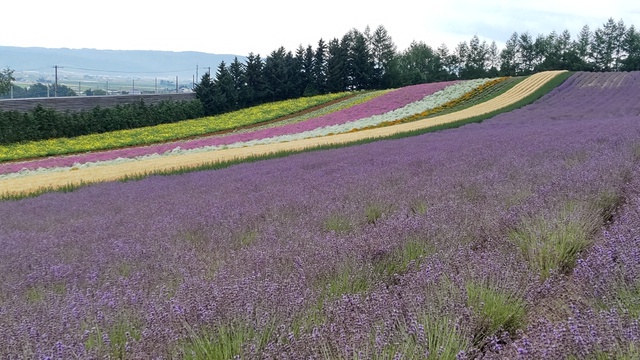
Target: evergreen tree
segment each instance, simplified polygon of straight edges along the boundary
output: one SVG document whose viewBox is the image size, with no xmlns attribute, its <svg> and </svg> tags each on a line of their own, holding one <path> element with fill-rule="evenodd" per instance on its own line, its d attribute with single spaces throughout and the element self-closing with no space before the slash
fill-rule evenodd
<svg viewBox="0 0 640 360">
<path fill-rule="evenodd" d="M 266 86 L 266 101 L 274 101 L 283 100 L 287 98 L 288 87 L 287 82 L 289 81 L 286 60 L 287 53 L 284 47 L 280 47 L 269 55 L 266 60 L 263 72 Z"/>
<path fill-rule="evenodd" d="M 266 97 L 266 84 L 264 79 L 263 70 L 264 64 L 259 54 L 250 53 L 247 58 L 245 69 L 245 79 L 246 85 L 244 95 L 241 96 L 244 100 L 247 106 L 253 106 L 264 102 Z"/>
<path fill-rule="evenodd" d="M 384 26 L 380 25 L 376 29 L 371 37 L 370 43 L 371 45 L 371 53 L 374 64 L 374 86 L 381 88 L 390 88 L 393 82 L 391 67 L 396 55 L 397 48 Z"/>
<path fill-rule="evenodd" d="M 245 98 L 246 92 L 246 80 L 245 65 L 240 62 L 236 56 L 234 60 L 229 67 L 229 71 L 233 83 L 233 87 L 236 99 L 236 108 L 243 108 L 247 106 L 247 99 Z"/>
<path fill-rule="evenodd" d="M 224 61 L 221 61 L 218 67 L 213 89 L 214 97 L 214 105 L 216 109 L 216 113 L 224 113 L 236 109 L 238 97 L 234 87 L 234 81 Z"/>
<path fill-rule="evenodd" d="M 395 54 L 388 64 L 387 69 L 383 78 L 383 82 L 381 85 L 382 88 L 397 88 L 402 86 L 402 80 L 400 64 L 400 54 Z"/>
<path fill-rule="evenodd" d="M 357 90 L 370 89 L 374 87 L 374 62 L 368 44 L 367 40 L 364 34 L 353 28 L 350 34 L 351 44 L 348 60 L 348 73 L 350 81 L 350 88 Z"/>
<path fill-rule="evenodd" d="M 214 94 L 214 86 L 210 76 L 209 71 L 203 75 L 199 84 L 196 84 L 195 89 L 197 99 L 201 102 L 204 110 L 204 115 L 209 116 L 215 114 L 217 110 L 215 105 Z"/>
<path fill-rule="evenodd" d="M 305 87 L 302 70 L 303 60 L 303 56 L 299 57 L 292 54 L 292 52 L 288 51 L 285 56 L 285 63 L 286 82 L 284 82 L 283 99 L 298 98 L 302 96 Z"/>
<path fill-rule="evenodd" d="M 314 88 L 319 92 L 317 93 L 323 94 L 327 92 L 327 75 L 328 71 L 327 66 L 328 49 L 326 44 L 323 39 L 320 39 L 314 54 L 313 67 L 313 76 Z"/>
<path fill-rule="evenodd" d="M 563 55 L 562 59 L 562 63 L 559 69 L 574 71 L 584 71 L 588 70 L 588 65 L 580 56 L 577 48 L 576 47 L 577 42 L 571 40 L 571 35 L 569 31 L 565 30 L 562 35 L 562 42 L 567 44 L 566 46 L 566 50 Z"/>
<path fill-rule="evenodd" d="M 327 88 L 328 92 L 339 92 L 347 90 L 348 83 L 347 82 L 347 66 L 349 47 L 348 49 L 349 44 L 343 36 L 343 40 L 339 40 L 335 38 L 330 41 L 328 45 L 327 74 Z"/>
<path fill-rule="evenodd" d="M 304 52 L 302 56 L 303 90 L 303 96 L 311 96 L 318 95 L 319 91 L 316 86 L 314 71 L 314 51 L 311 45 L 308 45 Z"/>
</svg>

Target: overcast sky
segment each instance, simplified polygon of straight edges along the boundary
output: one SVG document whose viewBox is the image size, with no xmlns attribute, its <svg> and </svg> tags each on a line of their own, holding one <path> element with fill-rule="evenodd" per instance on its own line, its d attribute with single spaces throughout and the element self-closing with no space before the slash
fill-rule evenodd
<svg viewBox="0 0 640 360">
<path fill-rule="evenodd" d="M 290 0 L 249 0 L 239 1 L 183 0 L 179 1 L 115 0 L 88 1 L 84 0 L 21 0 L 2 3 L 2 30 L 0 34 L 0 46 L 134 50 L 196 51 L 218 54 L 232 54 L 246 56 L 251 52 L 265 56 L 282 45 L 293 52 L 299 45 L 315 47 L 320 37 L 326 41 L 340 37 L 353 28 L 363 31 L 368 24 L 373 31 L 379 24 L 384 26 L 400 51 L 406 49 L 412 41 L 422 41 L 435 48 L 444 42 L 452 50 L 460 41 L 468 41 L 474 34 L 489 42 L 495 40 L 500 48 L 513 32 L 529 31 L 533 36 L 568 29 L 574 37 L 585 24 L 593 30 L 601 26 L 610 17 L 640 28 L 640 1 L 613 0 L 594 2 L 550 0 L 522 1 L 492 0 L 442 0 L 438 1 L 412 0 L 363 1 L 341 0 L 302 1 Z"/>
</svg>

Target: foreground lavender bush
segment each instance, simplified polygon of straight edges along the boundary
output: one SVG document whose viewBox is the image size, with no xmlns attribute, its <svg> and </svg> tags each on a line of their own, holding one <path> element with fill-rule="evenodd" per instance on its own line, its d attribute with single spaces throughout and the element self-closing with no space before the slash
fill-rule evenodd
<svg viewBox="0 0 640 360">
<path fill-rule="evenodd" d="M 341 149 L 315 152 L 212 171 L 92 186 L 68 194 L 52 193 L 31 199 L 0 203 L 0 358 L 212 358 L 214 353 L 245 358 L 452 358 L 505 357 L 551 358 L 632 352 L 638 336 L 637 311 L 620 299 L 634 295 L 603 296 L 638 277 L 637 201 L 639 104 L 629 100 L 640 95 L 640 80 L 634 72 L 618 81 L 617 74 L 578 74 L 543 99 L 522 109 L 458 129 Z M 512 237 L 533 219 L 541 219 L 543 229 L 564 229 L 554 221 L 560 212 L 581 219 L 573 209 L 597 215 L 585 237 L 588 243 L 563 264 L 542 272 Z M 608 276 L 615 267 L 618 276 Z"/>
</svg>

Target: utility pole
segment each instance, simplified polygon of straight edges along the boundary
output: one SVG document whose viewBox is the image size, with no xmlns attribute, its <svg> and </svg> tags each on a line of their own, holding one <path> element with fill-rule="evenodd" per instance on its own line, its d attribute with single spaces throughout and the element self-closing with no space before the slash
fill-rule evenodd
<svg viewBox="0 0 640 360">
<path fill-rule="evenodd" d="M 55 65 L 54 64 L 55 72 L 55 76 L 54 93 L 54 97 L 57 97 L 58 78 L 58 70 L 59 66 Z M 60 68 L 62 68 L 61 66 Z"/>
<path fill-rule="evenodd" d="M 178 76 L 176 76 L 176 93 L 178 93 L 178 88 L 179 90 L 178 83 Z"/>
</svg>

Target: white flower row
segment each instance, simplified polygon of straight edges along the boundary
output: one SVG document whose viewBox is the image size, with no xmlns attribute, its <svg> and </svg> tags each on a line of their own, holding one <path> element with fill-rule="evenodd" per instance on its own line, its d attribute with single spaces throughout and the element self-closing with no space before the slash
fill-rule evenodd
<svg viewBox="0 0 640 360">
<path fill-rule="evenodd" d="M 82 163 L 77 163 L 70 167 L 41 168 L 34 170 L 23 170 L 18 172 L 0 175 L 0 180 L 34 175 L 44 173 L 60 172 L 93 167 L 129 163 L 141 160 L 184 154 L 207 152 L 211 151 L 271 144 L 312 138 L 348 132 L 382 124 L 386 122 L 391 122 L 429 110 L 436 108 L 460 97 L 493 79 L 476 79 L 478 80 L 460 81 L 422 99 L 386 113 L 365 118 L 341 124 L 333 125 L 302 132 L 277 136 L 273 137 L 233 143 L 228 145 L 207 146 L 194 149 L 183 149 L 179 147 L 161 154 L 153 154 L 132 158 L 119 158 L 112 160 Z"/>
<path fill-rule="evenodd" d="M 388 122 L 392 122 L 407 117 L 429 110 L 436 108 L 456 99 L 457 99 L 476 88 L 485 84 L 493 79 L 478 79 L 467 81 L 459 82 L 435 93 L 427 96 L 421 100 L 409 104 L 401 108 L 396 109 L 386 113 L 365 118 L 343 124 L 327 126 L 320 136 L 326 135 L 332 133 L 336 134 L 378 125 Z"/>
</svg>

